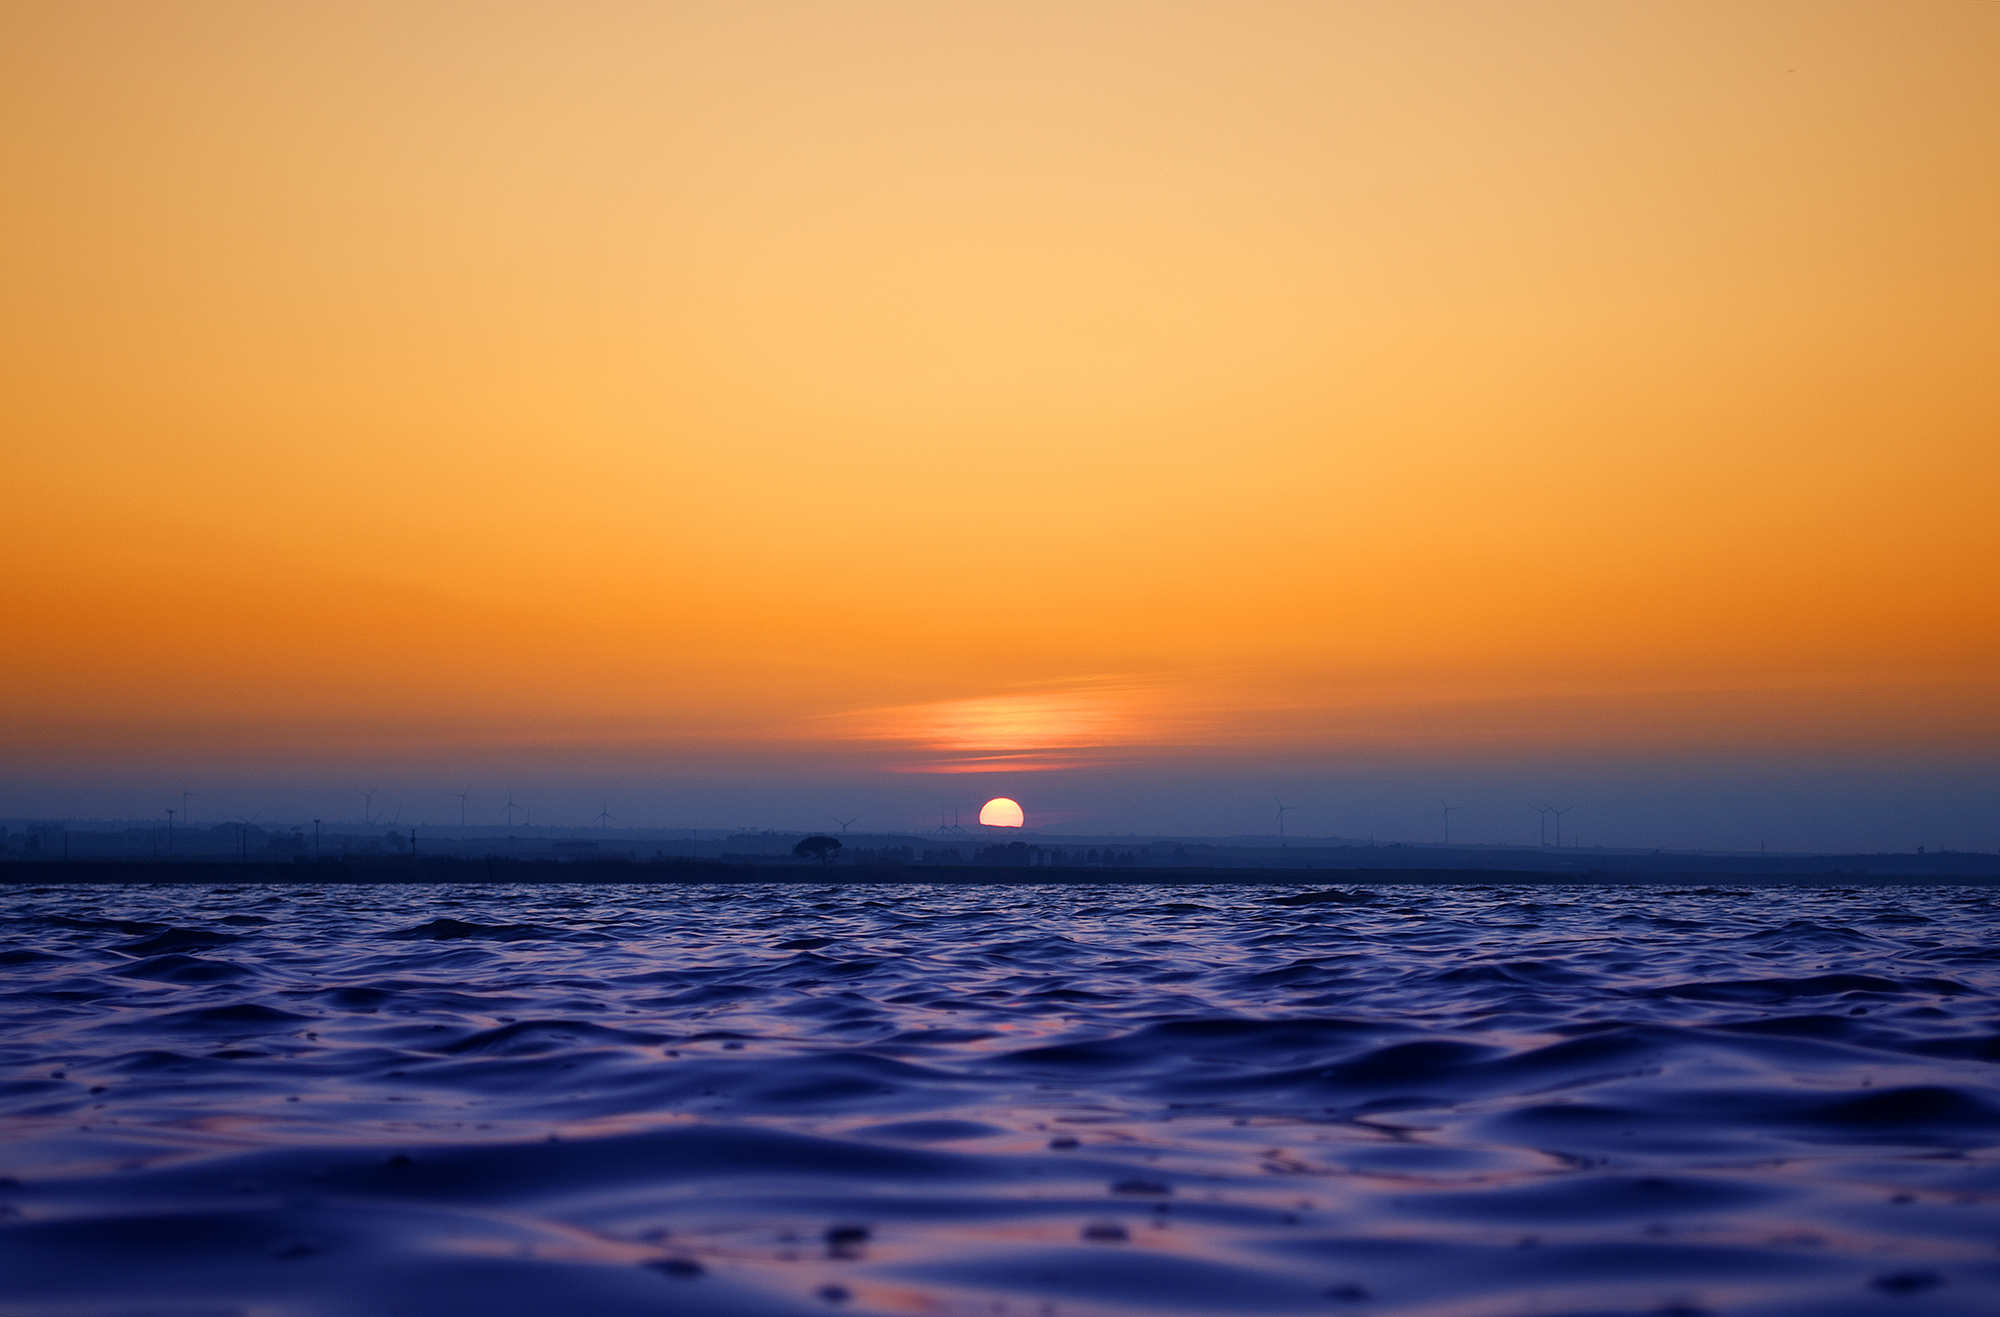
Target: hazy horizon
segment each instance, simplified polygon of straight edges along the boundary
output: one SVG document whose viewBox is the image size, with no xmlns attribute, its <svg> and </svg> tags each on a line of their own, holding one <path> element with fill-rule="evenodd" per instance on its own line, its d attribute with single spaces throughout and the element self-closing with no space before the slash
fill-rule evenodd
<svg viewBox="0 0 2000 1317">
<path fill-rule="evenodd" d="M 838 819 L 849 818 L 856 833 L 929 834 L 954 815 L 971 832 L 982 801 L 1001 794 L 1022 801 L 1030 831 L 1078 835 L 1277 836 L 1274 795 L 1288 804 L 1287 834 L 1434 845 L 1444 842 L 1441 802 L 1452 804 L 1451 843 L 1532 846 L 1556 834 L 1553 820 L 1544 832 L 1539 806 L 1565 809 L 1563 844 L 1643 849 L 1871 853 L 1918 849 L 2000 852 L 2000 823 L 1994 819 L 2000 776 L 1984 769 L 1923 766 L 1758 773 L 1753 767 L 1729 776 L 1701 763 L 1674 775 L 1650 760 L 1576 775 L 1572 766 L 1499 772 L 1420 765 L 1277 776 L 1260 762 L 1226 773 L 1184 769 L 1177 779 L 1125 772 L 953 776 L 937 784 L 912 785 L 906 775 L 793 780 L 660 773 L 644 781 L 591 773 L 456 783 L 385 775 L 373 780 L 372 827 L 460 827 L 459 791 L 466 791 L 465 825 L 504 828 L 511 786 L 514 825 L 592 832 L 605 812 L 622 828 L 699 828 L 709 833 L 769 828 L 838 832 Z M 187 778 L 188 809 L 198 824 L 249 821 L 290 824 L 314 818 L 359 827 L 364 803 L 360 788 L 326 779 L 285 782 Z M 0 817 L 166 821 L 166 809 L 182 810 L 181 789 L 101 780 L 91 783 L 6 784 Z"/>
</svg>

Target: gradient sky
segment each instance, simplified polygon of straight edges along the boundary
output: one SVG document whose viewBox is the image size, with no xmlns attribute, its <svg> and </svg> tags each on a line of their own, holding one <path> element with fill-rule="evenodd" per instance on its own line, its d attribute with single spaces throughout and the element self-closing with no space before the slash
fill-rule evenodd
<svg viewBox="0 0 2000 1317">
<path fill-rule="evenodd" d="M 905 826 L 1006 793 L 1040 822 L 1097 830 L 1268 831 L 1271 792 L 1301 796 L 1295 830 L 1432 837 L 1439 794 L 1467 797 L 1462 836 L 1530 840 L 1543 794 L 1587 801 L 1585 840 L 1630 844 L 2000 848 L 2000 4 L 1963 1 L 1365 3 L 92 4 L 1 6 L 0 419 L 6 433 L 0 814 L 152 815 L 196 782 L 202 818 L 360 812 L 351 791 L 388 781 L 413 814 L 456 821 L 455 791 L 534 795 L 540 821 L 612 811 L 631 822 L 812 825 L 830 808 Z"/>
</svg>

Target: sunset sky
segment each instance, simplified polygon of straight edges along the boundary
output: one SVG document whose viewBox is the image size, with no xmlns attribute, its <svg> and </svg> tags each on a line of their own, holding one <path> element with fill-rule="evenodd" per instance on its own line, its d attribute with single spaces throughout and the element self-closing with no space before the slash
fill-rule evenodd
<svg viewBox="0 0 2000 1317">
<path fill-rule="evenodd" d="M 2000 849 L 2000 4 L 1964 0 L 1186 3 L 91 3 L 1 6 L 0 419 L 6 433 L 0 815 L 151 816 L 192 788 L 199 818 L 360 813 L 356 790 L 382 786 L 413 817 L 457 821 L 456 792 L 533 796 L 538 823 L 613 814 L 637 824 L 914 826 L 1007 794 L 1039 825 L 1078 831 L 1271 832 L 1271 794 L 1299 798 L 1293 831 L 1435 840 L 1440 795 L 1463 839 L 1533 840 L 1536 804 L 1577 800 L 1584 841 L 1633 845 Z"/>
</svg>

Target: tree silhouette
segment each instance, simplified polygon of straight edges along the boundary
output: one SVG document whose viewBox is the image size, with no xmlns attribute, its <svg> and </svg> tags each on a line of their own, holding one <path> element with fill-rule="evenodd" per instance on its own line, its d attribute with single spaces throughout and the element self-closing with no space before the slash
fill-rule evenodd
<svg viewBox="0 0 2000 1317">
<path fill-rule="evenodd" d="M 824 865 L 828 865 L 843 847 L 841 841 L 832 837 L 821 835 L 814 835 L 801 840 L 793 849 L 793 854 L 798 857 L 818 859 Z"/>
</svg>

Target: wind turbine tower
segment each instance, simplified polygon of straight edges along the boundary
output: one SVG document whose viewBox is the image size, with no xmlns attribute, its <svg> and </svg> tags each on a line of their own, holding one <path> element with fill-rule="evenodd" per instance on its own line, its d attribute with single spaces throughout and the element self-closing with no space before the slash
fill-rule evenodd
<svg viewBox="0 0 2000 1317">
<path fill-rule="evenodd" d="M 1450 846 L 1449 826 L 1451 813 L 1460 811 L 1463 807 L 1450 806 L 1440 798 L 1439 802 L 1441 807 L 1443 826 L 1443 845 Z"/>
<path fill-rule="evenodd" d="M 1556 822 L 1556 835 L 1555 844 L 1559 849 L 1562 844 L 1561 840 L 1562 822 L 1563 816 L 1575 807 L 1571 806 L 1560 809 L 1551 808 L 1550 812 L 1554 814 Z"/>
<path fill-rule="evenodd" d="M 364 797 L 364 826 L 372 826 L 372 796 L 378 792 L 379 788 L 369 791 L 357 793 Z"/>
<path fill-rule="evenodd" d="M 461 828 L 463 829 L 466 825 L 466 815 L 470 786 L 465 793 L 457 793 L 457 797 L 461 802 Z"/>
<path fill-rule="evenodd" d="M 1295 810 L 1300 807 L 1286 805 L 1274 795 L 1273 800 L 1276 807 L 1276 815 L 1278 827 L 1278 834 L 1283 845 L 1286 837 L 1285 817 L 1286 813 Z"/>
</svg>

